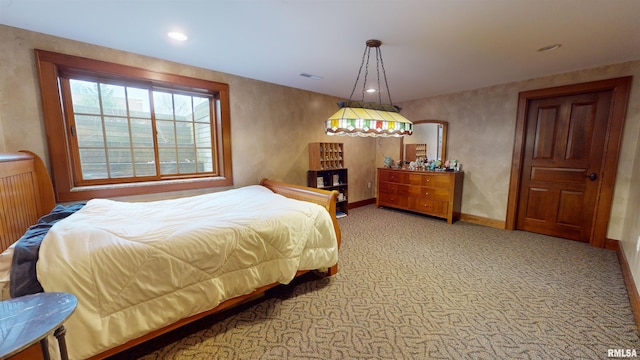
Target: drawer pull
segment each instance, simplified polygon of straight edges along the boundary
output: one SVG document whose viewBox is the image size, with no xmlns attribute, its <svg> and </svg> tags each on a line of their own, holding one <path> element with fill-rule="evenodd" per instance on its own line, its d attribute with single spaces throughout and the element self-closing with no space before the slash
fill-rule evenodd
<svg viewBox="0 0 640 360">
<path fill-rule="evenodd" d="M 427 193 L 426 191 L 425 195 L 429 195 L 428 191 Z"/>
</svg>

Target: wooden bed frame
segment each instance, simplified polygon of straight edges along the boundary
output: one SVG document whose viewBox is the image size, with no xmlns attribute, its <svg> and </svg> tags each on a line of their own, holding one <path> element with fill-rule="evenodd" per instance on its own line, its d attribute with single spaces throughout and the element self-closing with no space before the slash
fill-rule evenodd
<svg viewBox="0 0 640 360">
<path fill-rule="evenodd" d="M 45 165 L 37 155 L 27 150 L 19 153 L 0 153 L 0 251 L 3 251 L 22 236 L 29 226 L 37 222 L 40 217 L 49 213 L 56 205 L 53 186 Z M 204 317 L 227 309 L 263 294 L 268 290 L 281 284 L 275 283 L 257 289 L 252 293 L 227 300 L 209 310 L 178 321 L 174 323 L 96 355 L 91 359 L 101 359 L 118 353 Z M 326 208 L 331 215 L 339 246 L 341 241 L 341 234 L 336 217 L 336 201 L 338 192 L 306 187 L 263 179 L 260 184 L 279 194 L 287 197 L 319 204 Z M 337 264 L 328 269 L 321 269 L 331 275 L 337 274 Z M 297 272 L 296 277 L 310 271 L 306 270 Z"/>
</svg>

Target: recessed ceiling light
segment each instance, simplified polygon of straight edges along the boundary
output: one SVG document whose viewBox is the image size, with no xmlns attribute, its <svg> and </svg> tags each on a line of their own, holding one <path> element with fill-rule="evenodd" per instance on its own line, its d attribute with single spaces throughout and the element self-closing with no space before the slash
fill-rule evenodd
<svg viewBox="0 0 640 360">
<path fill-rule="evenodd" d="M 561 44 L 558 43 L 556 44 L 545 46 L 537 50 L 537 52 L 546 52 L 558 49 L 560 46 L 561 48 Z"/>
<path fill-rule="evenodd" d="M 189 38 L 186 35 L 180 32 L 169 32 L 168 35 L 171 38 L 180 41 L 185 41 Z"/>
<path fill-rule="evenodd" d="M 309 78 L 315 80 L 319 80 L 323 79 L 323 77 L 316 75 L 305 73 L 300 73 L 299 75 L 303 77 Z"/>
</svg>

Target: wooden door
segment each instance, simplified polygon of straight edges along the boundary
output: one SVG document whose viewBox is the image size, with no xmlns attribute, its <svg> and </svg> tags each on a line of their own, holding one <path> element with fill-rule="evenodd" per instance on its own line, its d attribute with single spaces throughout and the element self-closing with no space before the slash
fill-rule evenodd
<svg viewBox="0 0 640 360">
<path fill-rule="evenodd" d="M 526 91 L 519 94 L 514 147 L 505 228 L 510 230 L 519 229 L 587 242 L 594 246 L 601 247 L 609 246 L 606 237 L 609 222 L 623 129 L 632 77 L 617 78 L 537 90 Z"/>
<path fill-rule="evenodd" d="M 532 100 L 528 107 L 525 149 L 517 226 L 518 229 L 546 234 L 580 241 L 589 242 L 592 221 L 598 196 L 598 182 L 603 170 L 602 162 L 611 98 L 611 90 L 583 94 Z"/>
</svg>

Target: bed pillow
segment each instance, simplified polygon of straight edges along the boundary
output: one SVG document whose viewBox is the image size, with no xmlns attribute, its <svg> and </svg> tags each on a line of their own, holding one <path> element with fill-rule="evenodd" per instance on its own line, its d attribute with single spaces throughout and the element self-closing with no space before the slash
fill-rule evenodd
<svg viewBox="0 0 640 360">
<path fill-rule="evenodd" d="M 85 203 L 79 203 L 66 206 L 62 205 L 58 205 L 48 214 L 40 218 L 37 223 L 31 226 L 25 233 L 15 244 L 10 274 L 10 294 L 12 298 L 36 293 L 44 291 L 37 278 L 36 271 L 36 265 L 39 255 L 40 244 L 51 227 L 57 222 L 71 215 L 83 207 Z"/>
</svg>

